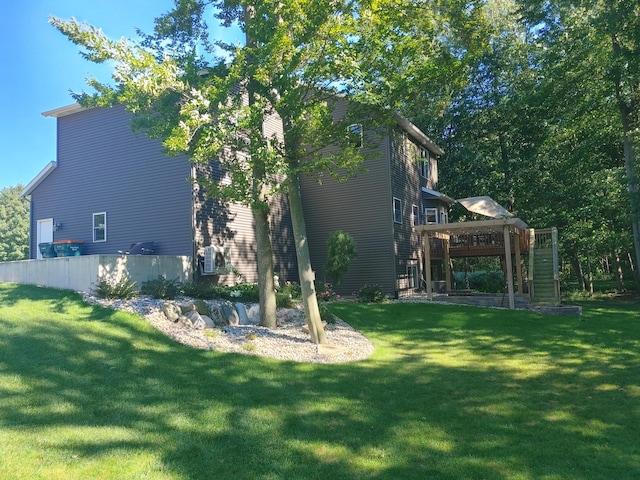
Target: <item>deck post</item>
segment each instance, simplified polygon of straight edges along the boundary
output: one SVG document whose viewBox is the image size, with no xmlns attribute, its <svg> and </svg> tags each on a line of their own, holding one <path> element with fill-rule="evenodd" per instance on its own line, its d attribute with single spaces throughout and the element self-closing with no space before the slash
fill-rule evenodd
<svg viewBox="0 0 640 480">
<path fill-rule="evenodd" d="M 521 244 L 520 246 L 521 236 L 520 231 L 515 231 L 514 234 L 515 259 L 516 265 L 516 275 L 518 286 L 518 293 L 523 295 L 522 269 L 521 262 Z"/>
<path fill-rule="evenodd" d="M 444 256 L 445 280 L 445 293 L 449 292 L 451 288 L 451 278 L 450 257 L 450 253 L 449 249 L 450 243 L 448 238 L 443 240 L 444 244 Z"/>
<path fill-rule="evenodd" d="M 513 282 L 513 270 L 511 254 L 510 233 L 510 229 L 509 225 L 505 225 L 503 230 L 504 236 L 505 261 L 506 265 L 507 277 L 507 282 L 509 301 L 509 309 L 515 309 L 514 287 Z"/>
<path fill-rule="evenodd" d="M 431 273 L 431 265 L 430 242 L 429 236 L 426 231 L 423 235 L 424 252 L 425 260 L 425 286 L 428 300 L 431 301 L 433 300 L 432 284 Z"/>
</svg>

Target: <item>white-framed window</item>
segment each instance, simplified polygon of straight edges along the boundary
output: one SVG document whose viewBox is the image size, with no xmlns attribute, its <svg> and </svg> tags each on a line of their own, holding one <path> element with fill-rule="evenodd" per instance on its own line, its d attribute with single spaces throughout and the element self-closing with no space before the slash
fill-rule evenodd
<svg viewBox="0 0 640 480">
<path fill-rule="evenodd" d="M 355 123 L 348 126 L 347 129 L 351 137 L 351 141 L 353 146 L 360 149 L 363 145 L 363 128 L 362 124 Z"/>
<path fill-rule="evenodd" d="M 416 205 L 412 205 L 412 226 L 417 226 L 420 224 L 419 207 Z"/>
<path fill-rule="evenodd" d="M 106 242 L 107 238 L 107 216 L 106 212 L 102 212 L 98 213 L 93 213 L 93 243 Z"/>
<path fill-rule="evenodd" d="M 420 166 L 420 172 L 421 176 L 427 179 L 429 178 L 430 164 L 430 154 L 428 150 L 424 148 L 420 148 L 419 158 Z"/>
<path fill-rule="evenodd" d="M 393 197 L 393 218 L 395 223 L 397 223 L 401 224 L 402 222 L 402 200 L 396 197 Z"/>
<path fill-rule="evenodd" d="M 424 209 L 425 215 L 425 223 L 428 224 L 437 224 L 438 222 L 438 213 L 437 208 L 427 207 Z"/>
</svg>

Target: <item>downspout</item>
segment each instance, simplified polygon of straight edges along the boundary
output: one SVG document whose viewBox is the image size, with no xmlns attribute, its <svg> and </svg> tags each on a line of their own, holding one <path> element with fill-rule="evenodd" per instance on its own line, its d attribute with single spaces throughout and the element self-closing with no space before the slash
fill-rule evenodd
<svg viewBox="0 0 640 480">
<path fill-rule="evenodd" d="M 393 160 L 391 152 L 391 145 L 393 133 L 393 128 L 389 127 L 390 132 L 388 133 L 385 145 L 385 156 L 387 160 L 387 167 L 388 189 L 387 200 L 386 200 L 388 207 L 388 220 L 390 221 L 391 231 L 390 255 L 391 263 L 391 279 L 393 287 L 394 298 L 398 298 L 396 265 L 395 242 L 395 226 L 393 218 L 392 202 L 388 201 L 393 199 L 392 182 L 392 171 L 391 164 Z"/>
</svg>

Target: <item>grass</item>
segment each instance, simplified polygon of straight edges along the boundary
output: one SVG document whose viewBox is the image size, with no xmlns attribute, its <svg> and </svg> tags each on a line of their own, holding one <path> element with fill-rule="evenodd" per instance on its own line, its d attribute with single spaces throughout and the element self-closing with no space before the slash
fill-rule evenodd
<svg viewBox="0 0 640 480">
<path fill-rule="evenodd" d="M 242 355 L 193 350 L 173 342 L 136 316 L 84 304 L 75 293 L 0 283 L 0 478 L 59 479 L 182 479 L 221 478 L 270 480 L 275 479 L 640 479 L 640 309 L 637 302 L 585 301 L 583 316 L 541 316 L 533 313 L 431 304 L 332 304 L 333 311 L 367 335 L 377 347 L 369 360 L 341 365 L 298 364 Z"/>
</svg>

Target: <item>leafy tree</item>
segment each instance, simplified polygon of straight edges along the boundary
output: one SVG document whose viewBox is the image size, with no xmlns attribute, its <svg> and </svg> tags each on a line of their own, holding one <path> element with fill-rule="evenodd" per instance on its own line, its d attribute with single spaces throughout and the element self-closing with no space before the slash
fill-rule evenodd
<svg viewBox="0 0 640 480">
<path fill-rule="evenodd" d="M 22 260 L 28 258 L 29 252 L 29 221 L 30 217 L 28 200 L 21 197 L 22 185 L 18 185 L 4 188 L 0 191 L 0 261 L 9 261 Z"/>
<path fill-rule="evenodd" d="M 331 233 L 327 241 L 328 250 L 327 253 L 327 260 L 324 266 L 325 280 L 327 277 L 333 279 L 336 285 L 340 285 L 343 276 L 348 269 L 353 259 L 357 258 L 357 248 L 355 240 L 349 233 L 337 230 Z"/>
</svg>

